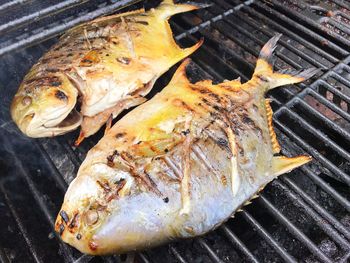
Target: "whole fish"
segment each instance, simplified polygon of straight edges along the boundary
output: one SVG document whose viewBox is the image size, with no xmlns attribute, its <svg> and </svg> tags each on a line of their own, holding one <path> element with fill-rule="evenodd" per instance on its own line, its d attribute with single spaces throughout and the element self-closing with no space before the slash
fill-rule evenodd
<svg viewBox="0 0 350 263">
<path fill-rule="evenodd" d="M 310 161 L 309 156 L 288 157 L 279 155 L 280 149 L 272 125 L 272 112 L 269 101 L 263 97 L 267 91 L 279 86 L 300 82 L 314 75 L 318 70 L 311 68 L 300 73 L 288 74 L 273 72 L 270 62 L 271 56 L 280 35 L 276 35 L 263 47 L 252 79 L 242 85 L 238 79 L 214 85 L 209 79 L 192 84 L 186 79 L 185 70 L 188 60 L 181 65 L 168 85 L 152 99 L 133 110 L 116 123 L 89 153 L 80 168 L 77 176 L 70 185 L 54 227 L 63 240 L 86 254 L 100 254 L 121 253 L 148 248 L 180 238 L 187 238 L 201 235 L 218 227 L 251 199 L 268 183 L 281 174 L 285 173 Z"/>
<path fill-rule="evenodd" d="M 157 78 L 179 61 L 192 53 L 202 44 L 202 40 L 190 48 L 181 49 L 175 42 L 168 21 L 169 17 L 175 14 L 196 9 L 201 7 L 190 4 L 175 4 L 170 0 L 166 0 L 157 7 L 146 12 L 141 10 L 100 18 L 76 27 L 70 30 L 62 36 L 56 45 L 39 60 L 25 77 L 14 98 L 11 107 L 11 114 L 13 119 L 23 133 L 31 137 L 42 137 L 59 135 L 74 130 L 81 125 L 81 132 L 77 144 L 87 137 L 97 132 L 102 125 L 116 117 L 122 110 L 139 104 L 145 101 L 144 97 L 151 89 Z"/>
</svg>

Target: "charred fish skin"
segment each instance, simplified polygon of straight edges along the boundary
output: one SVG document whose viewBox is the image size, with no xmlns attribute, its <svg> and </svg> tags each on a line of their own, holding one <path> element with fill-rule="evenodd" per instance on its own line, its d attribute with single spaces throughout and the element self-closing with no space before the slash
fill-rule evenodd
<svg viewBox="0 0 350 263">
<path fill-rule="evenodd" d="M 279 155 L 280 148 L 272 126 L 272 110 L 264 96 L 267 91 L 278 86 L 300 82 L 314 75 L 319 70 L 311 69 L 290 75 L 273 71 L 270 61 L 277 42 L 281 35 L 275 35 L 262 49 L 251 81 L 241 84 L 238 79 L 214 85 L 209 79 L 192 84 L 188 80 L 184 71 L 190 60 L 185 60 L 174 75 L 170 83 L 159 93 L 147 102 L 139 106 L 118 121 L 88 154 L 67 192 L 59 215 L 54 226 L 63 240 L 86 254 L 104 254 L 121 253 L 148 248 L 177 239 L 198 236 L 216 228 L 252 199 L 268 183 L 280 175 L 304 164 L 312 159 L 307 156 L 288 157 Z"/>
<path fill-rule="evenodd" d="M 115 117 L 123 110 L 140 104 L 146 101 L 144 97 L 151 90 L 156 79 L 172 66 L 195 51 L 202 44 L 202 40 L 190 48 L 180 48 L 174 40 L 168 20 L 172 15 L 197 9 L 202 7 L 188 4 L 175 4 L 170 0 L 165 0 L 157 8 L 146 11 L 140 10 L 100 18 L 78 26 L 66 32 L 52 48 L 34 65 L 21 84 L 13 100 L 11 107 L 11 114 L 14 121 L 22 132 L 30 137 L 46 137 L 60 135 L 71 131 L 81 126 L 81 132 L 77 145 L 84 138 L 96 133 L 108 120 Z M 80 112 L 76 111 L 77 104 L 81 104 Z"/>
</svg>

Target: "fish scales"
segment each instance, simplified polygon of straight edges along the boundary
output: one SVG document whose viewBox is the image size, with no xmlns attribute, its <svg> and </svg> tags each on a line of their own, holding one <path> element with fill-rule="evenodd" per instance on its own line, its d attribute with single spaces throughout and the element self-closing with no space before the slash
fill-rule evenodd
<svg viewBox="0 0 350 263">
<path fill-rule="evenodd" d="M 52 48 L 36 63 L 25 77 L 14 98 L 11 107 L 11 116 L 23 133 L 31 137 L 42 137 L 59 135 L 73 130 L 81 126 L 81 132 L 77 141 L 77 145 L 85 138 L 97 132 L 106 122 L 115 117 L 123 110 L 144 102 L 144 96 L 148 94 L 157 78 L 169 69 L 173 65 L 193 52 L 201 45 L 202 41 L 189 48 L 180 48 L 174 41 L 168 21 L 169 17 L 175 14 L 193 10 L 200 7 L 188 4 L 175 4 L 170 0 L 165 0 L 157 8 L 147 11 L 139 10 L 100 18 L 78 26 L 66 32 Z M 54 96 L 58 92 L 66 96 Z"/>
<path fill-rule="evenodd" d="M 300 82 L 318 73 L 316 69 L 310 69 L 289 75 L 273 71 L 270 61 L 277 41 L 281 35 L 276 35 L 262 48 L 252 80 L 242 84 L 238 79 L 214 85 L 209 79 L 192 84 L 188 81 L 185 72 L 189 59 L 182 63 L 167 86 L 149 101 L 134 109 L 115 124 L 88 154 L 66 194 L 61 210 L 64 217 L 59 215 L 54 226 L 63 240 L 86 254 L 102 254 L 121 253 L 148 248 L 177 239 L 198 236 L 218 227 L 249 201 L 271 181 L 278 176 L 310 161 L 309 156 L 287 157 L 279 155 L 279 147 L 272 125 L 272 110 L 264 96 L 267 91 L 278 86 Z M 75 228 L 67 228 L 67 217 L 75 216 Z"/>
</svg>

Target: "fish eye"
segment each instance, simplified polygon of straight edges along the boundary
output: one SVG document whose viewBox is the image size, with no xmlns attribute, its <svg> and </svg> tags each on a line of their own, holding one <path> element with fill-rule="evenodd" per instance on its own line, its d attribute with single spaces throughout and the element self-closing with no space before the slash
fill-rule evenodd
<svg viewBox="0 0 350 263">
<path fill-rule="evenodd" d="M 66 101 L 68 98 L 66 94 L 60 90 L 56 90 L 55 95 L 56 98 L 63 101 Z"/>
<path fill-rule="evenodd" d="M 28 96 L 25 96 L 22 100 L 22 104 L 23 106 L 27 106 L 31 104 L 32 102 L 32 98 Z"/>
<path fill-rule="evenodd" d="M 99 216 L 98 211 L 94 210 L 90 210 L 85 213 L 85 220 L 86 224 L 90 226 L 96 224 L 98 222 L 99 218 Z"/>
</svg>

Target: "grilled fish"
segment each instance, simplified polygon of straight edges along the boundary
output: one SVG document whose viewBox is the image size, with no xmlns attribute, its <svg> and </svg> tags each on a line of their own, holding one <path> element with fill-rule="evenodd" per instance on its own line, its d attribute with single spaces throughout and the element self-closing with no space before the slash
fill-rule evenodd
<svg viewBox="0 0 350 263">
<path fill-rule="evenodd" d="M 54 227 L 65 242 L 88 254 L 102 254 L 121 253 L 148 248 L 180 238 L 187 238 L 201 235 L 219 226 L 257 194 L 268 183 L 281 174 L 285 173 L 310 161 L 309 156 L 288 157 L 279 155 L 280 149 L 272 124 L 272 112 L 269 101 L 263 97 L 267 91 L 279 86 L 303 81 L 316 73 L 317 69 L 311 68 L 300 73 L 288 74 L 274 72 L 270 63 L 272 54 L 280 35 L 276 35 L 262 49 L 252 79 L 242 85 L 238 79 L 214 85 L 209 79 L 192 84 L 186 77 L 185 70 L 189 60 L 185 60 L 179 68 L 168 85 L 152 99 L 136 108 L 118 121 L 89 153 L 80 168 L 77 176 L 70 185 Z"/>
<path fill-rule="evenodd" d="M 81 125 L 81 131 L 77 144 L 87 137 L 97 132 L 103 124 L 115 117 L 124 109 L 137 105 L 145 101 L 144 97 L 151 89 L 157 78 L 179 61 L 192 53 L 201 45 L 202 41 L 189 48 L 182 49 L 174 41 L 168 21 L 169 17 L 175 14 L 200 8 L 191 4 L 175 4 L 170 0 L 166 0 L 157 7 L 146 12 L 141 10 L 132 12 L 103 17 L 76 27 L 65 33 L 54 47 L 39 60 L 25 77 L 11 105 L 11 114 L 13 119 L 23 133 L 31 137 L 43 137 L 60 135 L 73 130 Z M 80 104 L 80 113 L 76 106 Z"/>
</svg>

